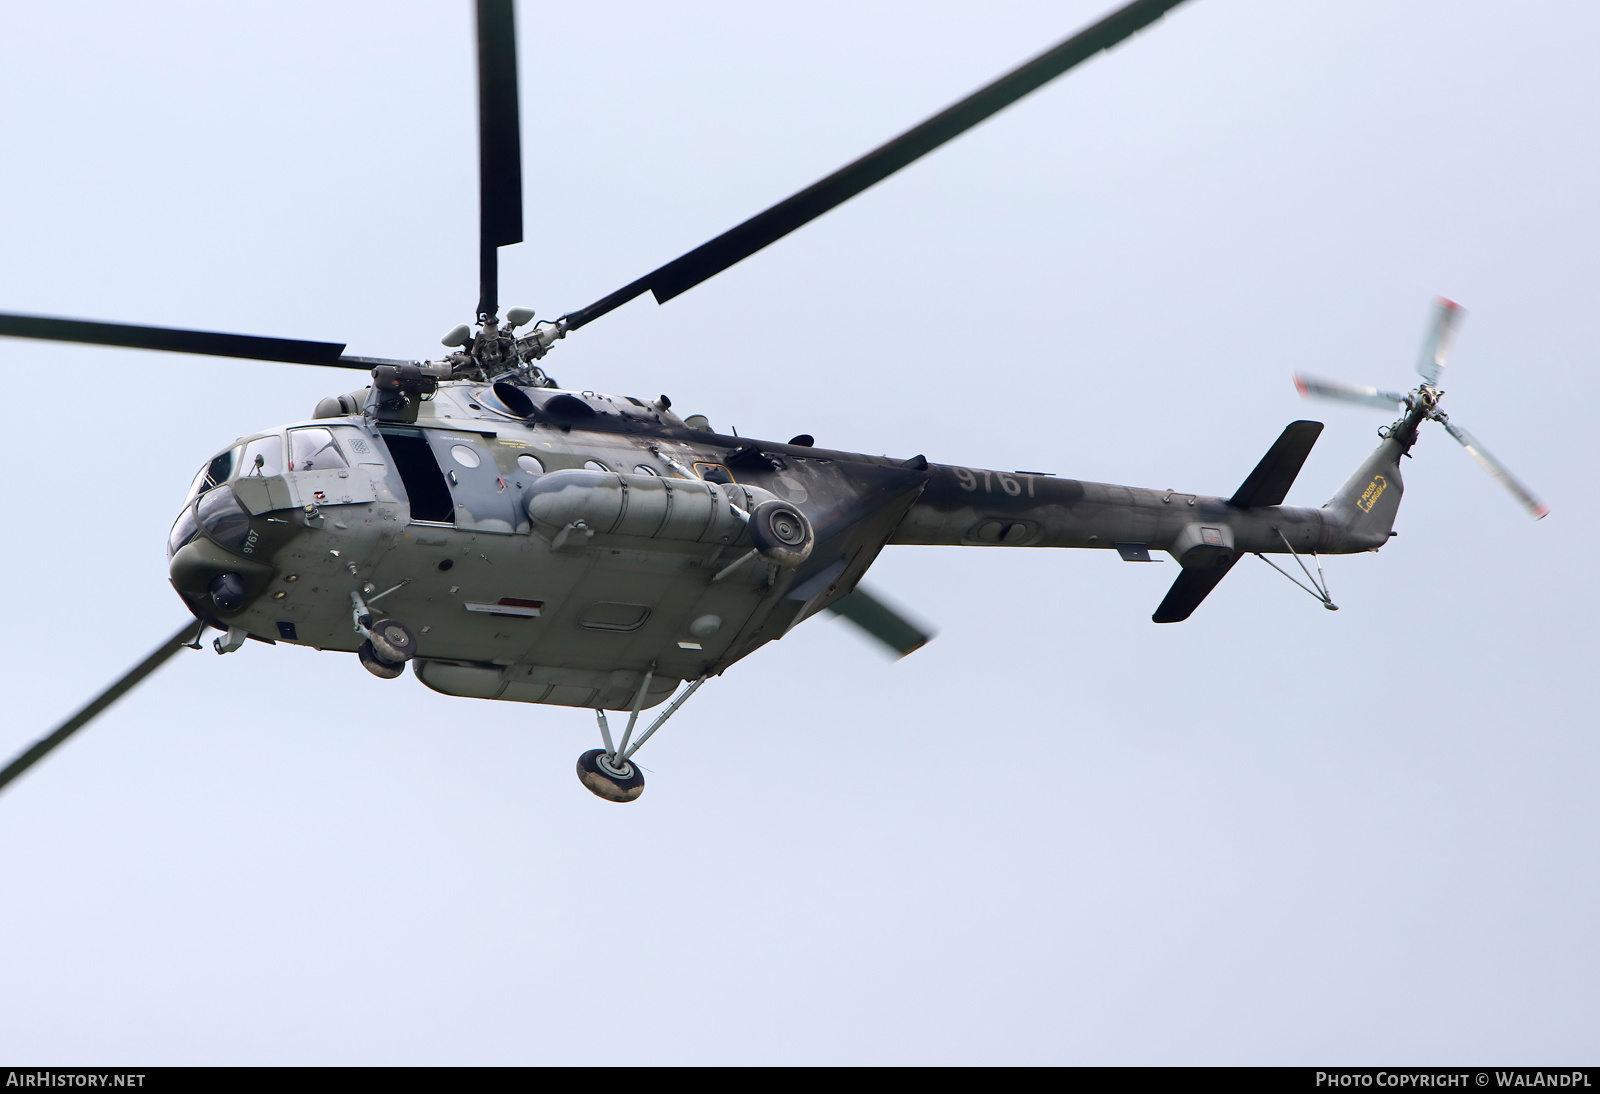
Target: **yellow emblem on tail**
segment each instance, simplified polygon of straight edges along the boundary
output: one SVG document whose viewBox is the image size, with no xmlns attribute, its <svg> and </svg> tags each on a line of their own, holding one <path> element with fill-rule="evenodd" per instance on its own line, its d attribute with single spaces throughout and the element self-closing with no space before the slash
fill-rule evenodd
<svg viewBox="0 0 1600 1094">
<path fill-rule="evenodd" d="M 1364 511 L 1370 513 L 1373 506 L 1385 491 L 1387 487 L 1385 476 L 1379 475 L 1373 479 L 1357 502 L 1357 506 Z"/>
</svg>

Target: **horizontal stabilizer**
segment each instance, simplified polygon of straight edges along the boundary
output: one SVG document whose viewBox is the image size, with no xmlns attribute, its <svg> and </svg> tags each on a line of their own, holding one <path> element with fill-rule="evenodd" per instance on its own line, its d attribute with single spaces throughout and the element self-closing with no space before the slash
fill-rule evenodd
<svg viewBox="0 0 1600 1094">
<path fill-rule="evenodd" d="M 1151 619 L 1157 623 L 1172 623 L 1186 620 L 1226 574 L 1234 563 L 1235 557 L 1223 554 L 1207 564 L 1183 569 Z"/>
<path fill-rule="evenodd" d="M 857 585 L 855 590 L 831 604 L 828 609 L 845 618 L 894 652 L 897 657 L 902 657 L 924 646 L 933 636 Z"/>
<path fill-rule="evenodd" d="M 1323 428 L 1323 423 L 1304 420 L 1290 423 L 1227 504 L 1236 508 L 1281 505 Z"/>
</svg>

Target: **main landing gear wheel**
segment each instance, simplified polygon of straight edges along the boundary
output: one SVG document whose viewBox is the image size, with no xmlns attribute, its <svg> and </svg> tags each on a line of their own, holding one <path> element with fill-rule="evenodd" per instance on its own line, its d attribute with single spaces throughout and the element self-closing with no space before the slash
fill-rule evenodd
<svg viewBox="0 0 1600 1094">
<path fill-rule="evenodd" d="M 584 752 L 577 761 L 577 774 L 583 785 L 598 797 L 618 803 L 633 801 L 643 792 L 644 778 L 638 767 L 630 762 L 633 755 L 708 678 L 708 674 L 700 676 L 679 694 L 629 748 L 630 741 L 655 671 L 653 664 L 642 676 L 632 705 L 629 721 L 619 744 L 614 746 L 604 708 L 595 708 L 595 714 L 605 747 Z"/>
<path fill-rule="evenodd" d="M 612 761 L 608 760 L 604 749 L 593 749 L 582 754 L 577 760 L 577 775 L 584 786 L 597 796 L 609 801 L 621 803 L 634 801 L 644 790 L 644 778 L 637 766 L 628 761 L 620 761 L 620 766 L 614 766 Z"/>
<path fill-rule="evenodd" d="M 372 624 L 369 630 L 369 641 L 374 651 L 380 659 L 392 663 L 398 664 L 410 659 L 416 652 L 416 642 L 414 637 L 405 625 L 396 620 L 386 618 Z"/>
<path fill-rule="evenodd" d="M 404 663 L 392 662 L 378 656 L 374 649 L 373 642 L 369 640 L 362 643 L 358 650 L 358 656 L 364 668 L 381 679 L 393 679 L 399 677 L 404 671 Z"/>
</svg>

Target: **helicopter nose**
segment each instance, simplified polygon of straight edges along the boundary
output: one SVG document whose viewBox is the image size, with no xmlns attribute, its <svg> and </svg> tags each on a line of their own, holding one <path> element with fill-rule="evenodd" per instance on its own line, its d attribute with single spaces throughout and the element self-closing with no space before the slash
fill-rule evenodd
<svg viewBox="0 0 1600 1094">
<path fill-rule="evenodd" d="M 196 614 L 225 621 L 243 611 L 263 592 L 274 571 L 266 560 L 251 557 L 249 550 L 254 543 L 247 513 L 235 501 L 227 486 L 212 489 L 185 506 L 174 525 L 167 544 L 169 577 L 174 588 Z"/>
</svg>

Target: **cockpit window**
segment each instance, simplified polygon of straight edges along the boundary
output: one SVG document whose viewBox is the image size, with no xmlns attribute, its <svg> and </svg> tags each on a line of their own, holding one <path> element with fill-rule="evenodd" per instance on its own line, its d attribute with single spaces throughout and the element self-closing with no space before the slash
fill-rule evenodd
<svg viewBox="0 0 1600 1094">
<path fill-rule="evenodd" d="M 234 461 L 240 450 L 234 448 L 220 454 L 211 461 L 207 471 L 207 477 L 212 485 L 218 485 L 228 480 L 232 475 L 234 468 Z"/>
<path fill-rule="evenodd" d="M 185 497 L 185 504 L 192 502 L 196 497 L 211 485 L 208 481 L 208 468 L 202 468 L 193 481 Z"/>
<path fill-rule="evenodd" d="M 237 446 L 214 457 L 206 467 L 199 472 L 194 480 L 186 497 L 186 502 L 191 501 L 199 495 L 228 480 L 234 471 L 236 459 L 241 451 Z"/>
<path fill-rule="evenodd" d="M 321 427 L 293 429 L 289 432 L 290 444 L 290 471 L 324 470 L 349 466 L 335 442 L 331 430 Z"/>
<path fill-rule="evenodd" d="M 237 551 L 250 532 L 249 515 L 238 502 L 230 486 L 221 486 L 210 491 L 202 496 L 196 506 L 199 525 L 212 540 L 227 550 Z"/>
<path fill-rule="evenodd" d="M 240 477 L 260 475 L 266 477 L 283 475 L 283 447 L 281 437 L 274 435 L 251 441 L 245 446 L 239 464 L 238 473 Z M 258 459 L 262 462 L 257 466 Z"/>
<path fill-rule="evenodd" d="M 183 546 L 200 533 L 194 516 L 192 504 L 186 504 L 170 533 L 168 545 L 168 560 Z"/>
</svg>

